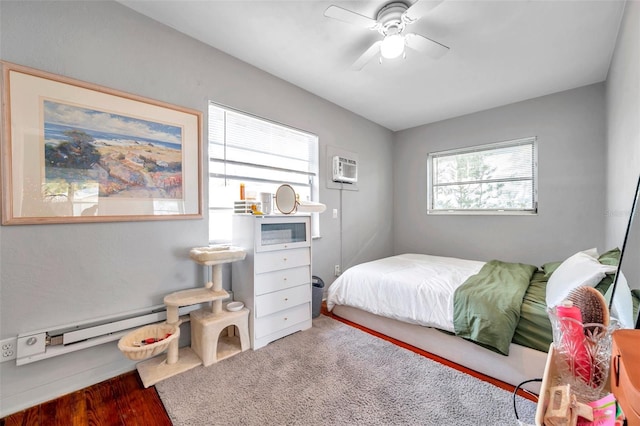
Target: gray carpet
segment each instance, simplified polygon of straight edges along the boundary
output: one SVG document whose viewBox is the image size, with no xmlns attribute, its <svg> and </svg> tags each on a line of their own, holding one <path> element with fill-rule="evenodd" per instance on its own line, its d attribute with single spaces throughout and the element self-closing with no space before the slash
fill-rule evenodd
<svg viewBox="0 0 640 426">
<path fill-rule="evenodd" d="M 290 335 L 256 351 L 249 350 L 207 367 L 198 367 L 155 385 L 174 425 L 486 425 L 517 425 L 511 393 L 322 315 L 314 320 L 312 329 Z M 534 424 L 535 403 L 517 396 L 518 415 L 525 424 Z"/>
</svg>

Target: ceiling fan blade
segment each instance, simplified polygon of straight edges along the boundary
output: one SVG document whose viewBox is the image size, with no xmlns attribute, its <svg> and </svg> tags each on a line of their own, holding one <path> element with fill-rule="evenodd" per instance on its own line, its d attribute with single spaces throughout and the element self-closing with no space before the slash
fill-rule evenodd
<svg viewBox="0 0 640 426">
<path fill-rule="evenodd" d="M 378 40 L 373 44 L 357 59 L 351 67 L 352 70 L 358 71 L 362 69 L 375 55 L 379 53 L 382 41 Z"/>
<path fill-rule="evenodd" d="M 333 5 L 327 8 L 324 13 L 324 16 L 342 21 L 348 23 L 357 25 L 366 28 L 373 29 L 377 25 L 377 21 L 368 17 L 364 16 L 352 11 Z"/>
<path fill-rule="evenodd" d="M 407 33 L 405 36 L 405 42 L 407 46 L 413 49 L 426 54 L 432 58 L 437 59 L 441 57 L 449 51 L 449 47 L 420 35 L 413 33 Z"/>
<path fill-rule="evenodd" d="M 419 19 L 424 16 L 433 9 L 442 3 L 445 0 L 418 0 L 405 11 L 404 16 L 409 22 L 412 22 Z"/>
</svg>

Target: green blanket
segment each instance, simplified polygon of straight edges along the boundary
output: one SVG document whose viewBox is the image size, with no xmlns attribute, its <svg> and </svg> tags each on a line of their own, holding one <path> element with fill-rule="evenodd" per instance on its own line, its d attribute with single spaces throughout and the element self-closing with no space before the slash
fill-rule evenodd
<svg viewBox="0 0 640 426">
<path fill-rule="evenodd" d="M 520 319 L 513 336 L 512 343 L 531 348 L 544 352 L 548 351 L 550 345 L 553 340 L 551 324 L 547 310 L 546 301 L 546 288 L 548 279 L 543 271 L 538 270 L 534 273 L 529 286 L 524 296 L 520 312 Z"/>
<path fill-rule="evenodd" d="M 479 273 L 468 278 L 454 293 L 454 324 L 456 335 L 472 341 L 501 354 L 508 355 L 509 347 L 519 320 L 522 301 L 534 272 L 538 270 L 536 266 L 517 263 L 509 263 L 496 260 L 492 260 L 484 265 Z"/>
</svg>

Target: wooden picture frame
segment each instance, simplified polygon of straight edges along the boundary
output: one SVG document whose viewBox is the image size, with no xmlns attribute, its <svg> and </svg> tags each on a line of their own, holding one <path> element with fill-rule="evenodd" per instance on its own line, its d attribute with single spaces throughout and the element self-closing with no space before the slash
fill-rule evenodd
<svg viewBox="0 0 640 426">
<path fill-rule="evenodd" d="M 2 221 L 2 225 L 130 221 L 202 218 L 202 112 L 181 107 L 18 65 L 0 61 L 2 69 Z"/>
</svg>

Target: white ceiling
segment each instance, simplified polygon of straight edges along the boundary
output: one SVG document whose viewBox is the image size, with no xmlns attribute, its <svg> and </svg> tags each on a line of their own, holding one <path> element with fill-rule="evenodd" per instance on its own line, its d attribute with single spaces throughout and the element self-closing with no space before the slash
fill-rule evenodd
<svg viewBox="0 0 640 426">
<path fill-rule="evenodd" d="M 412 50 L 407 52 L 406 58 L 384 61 L 381 65 L 376 57 L 360 71 L 351 71 L 350 66 L 372 43 L 381 38 L 377 32 L 325 17 L 323 13 L 328 6 L 334 4 L 375 19 L 378 10 L 390 1 L 350 1 L 284 0 L 234 1 L 120 0 L 123 4 L 158 21 L 394 131 L 408 128 L 606 80 L 624 6 L 622 0 L 532 0 L 472 1 L 446 0 L 407 29 L 447 45 L 451 50 L 437 61 Z"/>
</svg>

